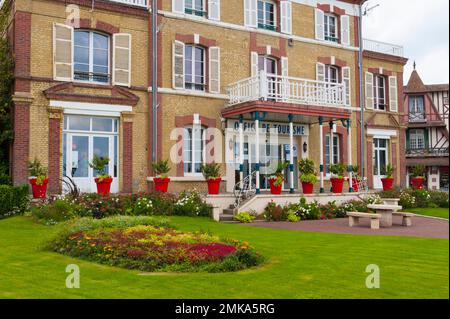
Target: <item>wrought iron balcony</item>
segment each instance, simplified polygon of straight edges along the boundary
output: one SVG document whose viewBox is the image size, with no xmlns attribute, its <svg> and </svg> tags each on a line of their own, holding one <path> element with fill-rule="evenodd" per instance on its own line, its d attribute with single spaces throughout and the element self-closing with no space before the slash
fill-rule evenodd
<svg viewBox="0 0 450 319">
<path fill-rule="evenodd" d="M 406 115 L 407 117 L 407 121 L 411 124 L 420 124 L 441 125 L 445 125 L 445 124 L 448 119 L 448 115 L 437 114 L 435 113 L 413 112 L 410 112 Z"/>
<path fill-rule="evenodd" d="M 367 39 L 363 39 L 363 46 L 364 50 L 376 52 L 391 55 L 402 57 L 404 57 L 404 52 L 403 47 L 398 45 L 389 43 L 383 42 Z"/>
<path fill-rule="evenodd" d="M 229 96 L 229 105 L 235 105 L 247 102 L 262 100 L 278 102 L 290 103 L 347 108 L 350 106 L 345 104 L 345 88 L 344 84 L 336 83 L 332 83 L 307 79 L 267 74 L 263 70 L 256 76 L 247 78 L 231 84 L 226 88 Z"/>
<path fill-rule="evenodd" d="M 444 148 L 433 148 L 413 149 L 407 149 L 406 152 L 406 156 L 409 157 L 448 157 L 449 155 L 449 149 L 448 147 Z"/>
<path fill-rule="evenodd" d="M 128 5 L 136 6 L 140 7 L 147 8 L 147 5 L 149 0 L 110 0 L 108 1 L 120 3 Z"/>
</svg>

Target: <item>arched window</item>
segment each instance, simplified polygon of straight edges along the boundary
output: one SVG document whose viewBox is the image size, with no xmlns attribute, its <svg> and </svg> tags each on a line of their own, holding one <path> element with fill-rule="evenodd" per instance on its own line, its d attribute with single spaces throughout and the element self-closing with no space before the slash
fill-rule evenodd
<svg viewBox="0 0 450 319">
<path fill-rule="evenodd" d="M 188 89 L 198 91 L 204 91 L 206 82 L 205 77 L 206 72 L 205 67 L 206 63 L 205 62 L 205 50 L 203 47 L 192 45 L 185 45 L 185 88 Z"/>
<path fill-rule="evenodd" d="M 80 81 L 104 83 L 109 83 L 110 40 L 109 36 L 98 32 L 85 30 L 76 30 L 74 33 L 74 79 Z"/>
<path fill-rule="evenodd" d="M 192 174 L 196 175 L 201 173 L 201 167 L 205 160 L 205 130 L 202 126 L 195 124 L 185 127 L 184 132 L 184 145 L 183 149 L 184 169 L 184 173 L 187 175 Z"/>
</svg>

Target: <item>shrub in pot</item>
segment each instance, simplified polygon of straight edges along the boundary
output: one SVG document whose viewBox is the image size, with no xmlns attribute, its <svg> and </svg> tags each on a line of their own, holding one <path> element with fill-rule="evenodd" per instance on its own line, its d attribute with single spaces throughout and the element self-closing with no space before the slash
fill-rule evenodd
<svg viewBox="0 0 450 319">
<path fill-rule="evenodd" d="M 206 164 L 202 165 L 201 170 L 203 175 L 207 182 L 208 186 L 208 194 L 212 195 L 216 195 L 219 194 L 220 188 L 220 184 L 222 180 L 220 176 L 220 164 L 212 163 L 208 164 Z"/>
<path fill-rule="evenodd" d="M 412 176 L 411 183 L 413 188 L 416 189 L 423 189 L 423 187 L 425 179 L 424 174 L 426 169 L 424 165 L 416 165 L 412 170 Z"/>
<path fill-rule="evenodd" d="M 299 162 L 299 166 L 300 180 L 302 184 L 303 193 L 306 194 L 312 194 L 313 192 L 314 185 L 317 181 L 316 173 L 315 170 L 314 163 L 312 160 L 308 159 L 301 159 Z"/>
<path fill-rule="evenodd" d="M 393 188 L 394 180 L 393 175 L 394 169 L 392 165 L 390 163 L 382 168 L 382 175 L 385 175 L 386 177 L 381 179 L 383 187 L 384 192 Z"/>
<path fill-rule="evenodd" d="M 47 187 L 48 183 L 47 168 L 43 167 L 39 160 L 35 159 L 32 161 L 28 161 L 29 182 L 32 186 L 32 190 L 33 198 L 46 198 Z"/>
<path fill-rule="evenodd" d="M 345 179 L 344 177 L 345 165 L 341 163 L 337 164 L 334 164 L 330 165 L 330 171 L 332 174 L 332 176 L 330 180 L 332 185 L 332 192 L 335 193 L 342 193 Z"/>
<path fill-rule="evenodd" d="M 289 162 L 279 162 L 276 170 L 275 174 L 269 177 L 269 182 L 270 186 L 271 194 L 277 195 L 281 194 L 282 188 L 284 181 L 283 171 L 289 166 Z"/>
<path fill-rule="evenodd" d="M 156 175 L 154 179 L 155 188 L 156 192 L 167 193 L 170 180 L 170 179 L 167 175 L 167 174 L 170 170 L 169 163 L 168 165 L 168 160 L 161 160 L 152 164 L 153 169 Z"/>
<path fill-rule="evenodd" d="M 106 196 L 110 194 L 111 184 L 113 180 L 111 176 L 107 173 L 106 168 L 110 161 L 109 157 L 102 157 L 94 154 L 93 160 L 89 163 L 90 167 L 94 169 L 97 173 L 95 180 L 97 187 L 97 193 L 101 195 Z"/>
<path fill-rule="evenodd" d="M 352 165 L 352 187 L 354 192 L 359 192 L 359 185 L 358 181 L 360 176 L 359 175 L 360 168 L 359 165 Z"/>
</svg>

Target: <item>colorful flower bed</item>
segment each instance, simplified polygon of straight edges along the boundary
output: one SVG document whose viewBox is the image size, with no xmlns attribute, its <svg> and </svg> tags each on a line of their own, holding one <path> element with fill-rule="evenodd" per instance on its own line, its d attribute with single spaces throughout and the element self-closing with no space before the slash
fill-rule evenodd
<svg viewBox="0 0 450 319">
<path fill-rule="evenodd" d="M 193 233 L 179 231 L 159 221 L 150 219 L 140 219 L 140 222 L 133 222 L 133 217 L 113 217 L 113 223 L 96 225 L 96 221 L 91 219 L 81 219 L 65 230 L 49 243 L 48 248 L 56 252 L 97 262 L 108 265 L 153 272 L 176 271 L 182 272 L 205 271 L 211 272 L 234 271 L 258 265 L 263 261 L 262 257 L 253 250 L 247 243 L 233 240 L 222 240 L 218 237 L 199 232 Z M 89 220 L 95 225 L 90 227 Z M 112 218 L 105 218 L 106 223 Z"/>
</svg>

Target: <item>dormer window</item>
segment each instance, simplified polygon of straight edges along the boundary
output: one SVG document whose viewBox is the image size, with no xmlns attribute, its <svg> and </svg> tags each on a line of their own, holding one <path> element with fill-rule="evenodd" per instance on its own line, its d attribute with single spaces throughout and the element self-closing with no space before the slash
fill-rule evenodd
<svg viewBox="0 0 450 319">
<path fill-rule="evenodd" d="M 185 0 L 185 13 L 188 14 L 204 17 L 202 16 L 206 16 L 206 12 L 204 4 L 204 0 Z"/>
<path fill-rule="evenodd" d="M 329 14 L 325 14 L 324 17 L 324 24 L 325 40 L 328 41 L 334 42 L 338 43 L 337 30 L 338 26 L 337 25 L 337 18 L 335 15 Z"/>
<path fill-rule="evenodd" d="M 258 28 L 274 31 L 276 30 L 276 6 L 274 2 L 265 0 L 258 0 Z"/>
</svg>

